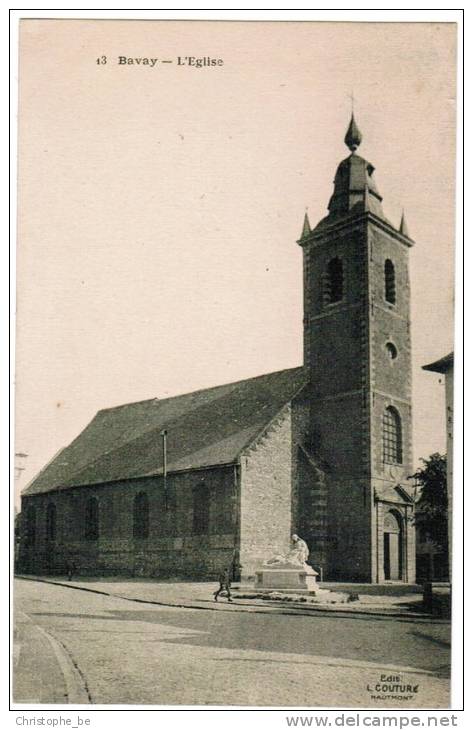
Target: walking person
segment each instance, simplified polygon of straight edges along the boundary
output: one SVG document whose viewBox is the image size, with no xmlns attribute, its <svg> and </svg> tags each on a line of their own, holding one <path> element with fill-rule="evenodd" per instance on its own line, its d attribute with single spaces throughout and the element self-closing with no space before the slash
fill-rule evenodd
<svg viewBox="0 0 473 730">
<path fill-rule="evenodd" d="M 220 594 L 225 593 L 229 602 L 232 602 L 231 591 L 231 583 L 230 570 L 228 567 L 223 569 L 219 575 L 219 587 L 214 594 L 214 599 L 217 603 L 219 598 Z"/>
</svg>

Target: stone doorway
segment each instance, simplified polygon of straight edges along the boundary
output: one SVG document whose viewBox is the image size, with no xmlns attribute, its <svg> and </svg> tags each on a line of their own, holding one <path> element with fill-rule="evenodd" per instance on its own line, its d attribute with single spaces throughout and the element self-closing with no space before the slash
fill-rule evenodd
<svg viewBox="0 0 473 730">
<path fill-rule="evenodd" d="M 402 532 L 400 520 L 394 512 L 388 512 L 385 517 L 384 524 L 383 544 L 384 552 L 384 579 L 388 581 L 398 581 L 402 580 L 403 569 L 402 560 Z"/>
</svg>

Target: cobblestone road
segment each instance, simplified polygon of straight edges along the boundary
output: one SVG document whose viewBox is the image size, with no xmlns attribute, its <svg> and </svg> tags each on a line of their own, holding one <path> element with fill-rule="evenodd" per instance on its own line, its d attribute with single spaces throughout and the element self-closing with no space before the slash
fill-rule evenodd
<svg viewBox="0 0 473 730">
<path fill-rule="evenodd" d="M 156 606 L 37 582 L 15 581 L 14 699 L 18 702 L 28 701 L 109 704 L 278 706 L 305 707 L 449 707 L 449 624 L 438 622 L 423 622 L 356 616 L 297 616 L 231 611 L 215 611 Z"/>
</svg>

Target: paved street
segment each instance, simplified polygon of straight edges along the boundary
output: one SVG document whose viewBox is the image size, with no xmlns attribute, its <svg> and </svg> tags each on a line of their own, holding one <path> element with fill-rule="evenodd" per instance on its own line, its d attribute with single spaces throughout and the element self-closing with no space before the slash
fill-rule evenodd
<svg viewBox="0 0 473 730">
<path fill-rule="evenodd" d="M 204 610 L 151 605 L 40 582 L 17 580 L 15 586 L 14 698 L 15 702 L 182 705 L 219 705 L 413 707 L 448 707 L 448 677 L 450 625 L 445 623 L 354 615 L 285 615 L 271 611 L 245 612 L 225 603 L 225 610 Z M 389 690 L 384 687 L 394 684 L 404 689 Z M 395 675 L 398 679 L 381 679 L 382 675 Z M 394 693 L 397 699 L 385 697 Z"/>
</svg>

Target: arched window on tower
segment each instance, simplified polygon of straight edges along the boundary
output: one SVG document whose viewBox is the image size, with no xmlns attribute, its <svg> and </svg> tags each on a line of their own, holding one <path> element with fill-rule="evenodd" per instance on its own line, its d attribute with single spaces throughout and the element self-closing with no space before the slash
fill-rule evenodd
<svg viewBox="0 0 473 730">
<path fill-rule="evenodd" d="M 207 534 L 209 530 L 210 514 L 210 492 L 209 487 L 205 484 L 198 484 L 193 489 L 193 534 L 198 535 Z"/>
<path fill-rule="evenodd" d="M 344 278 L 343 263 L 341 259 L 337 257 L 335 257 L 328 262 L 326 273 L 325 290 L 325 304 L 332 304 L 341 301 L 344 295 Z"/>
<path fill-rule="evenodd" d="M 390 463 L 401 464 L 403 456 L 402 441 L 402 426 L 399 414 L 394 407 L 388 406 L 385 410 L 383 416 L 383 429 L 382 433 L 383 453 L 383 463 Z"/>
<path fill-rule="evenodd" d="M 53 541 L 56 539 L 57 524 L 57 516 L 56 505 L 52 502 L 50 502 L 47 507 L 46 520 L 46 534 L 48 540 Z"/>
<path fill-rule="evenodd" d="M 140 538 L 144 539 L 149 537 L 149 502 L 147 494 L 143 492 L 139 492 L 134 499 L 133 524 L 133 536 L 136 538 Z"/>
<path fill-rule="evenodd" d="M 99 537 L 99 505 L 97 497 L 92 497 L 87 500 L 85 508 L 85 538 L 89 540 L 97 540 Z"/>
<path fill-rule="evenodd" d="M 396 287 L 395 268 L 393 263 L 390 259 L 386 259 L 384 268 L 385 284 L 385 300 L 390 303 L 394 305 L 396 302 Z"/>
</svg>

